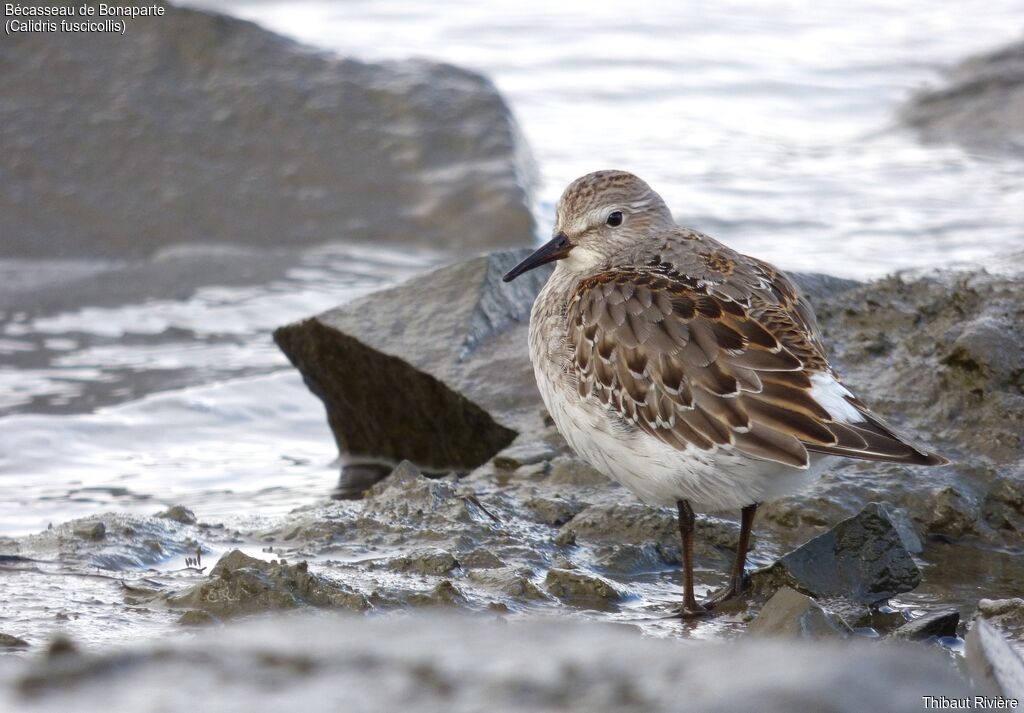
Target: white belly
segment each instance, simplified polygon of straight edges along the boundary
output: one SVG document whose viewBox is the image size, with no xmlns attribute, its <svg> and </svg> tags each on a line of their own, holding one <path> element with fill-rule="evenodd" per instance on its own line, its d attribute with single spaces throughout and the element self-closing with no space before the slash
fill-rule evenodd
<svg viewBox="0 0 1024 713">
<path fill-rule="evenodd" d="M 534 368 L 542 398 L 559 431 L 578 455 L 603 474 L 625 486 L 647 503 L 672 506 L 679 500 L 688 500 L 696 509 L 713 511 L 740 508 L 751 504 L 769 501 L 795 492 L 813 481 L 833 458 L 814 458 L 809 468 L 801 469 L 750 457 L 730 448 L 719 447 L 706 451 L 695 448 L 678 450 L 638 429 L 628 430 L 616 425 L 617 417 L 594 400 L 585 401 L 549 377 L 548 368 L 535 359 Z"/>
</svg>

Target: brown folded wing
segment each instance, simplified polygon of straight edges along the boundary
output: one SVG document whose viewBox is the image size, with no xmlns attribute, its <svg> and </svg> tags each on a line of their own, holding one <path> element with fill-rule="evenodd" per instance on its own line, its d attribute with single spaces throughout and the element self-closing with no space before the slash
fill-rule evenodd
<svg viewBox="0 0 1024 713">
<path fill-rule="evenodd" d="M 566 312 L 570 358 L 566 369 L 576 378 L 580 396 L 597 400 L 628 423 L 681 450 L 692 448 L 706 451 L 727 444 L 750 456 L 806 468 L 810 452 L 907 463 L 937 463 L 943 460 L 906 443 L 857 400 L 850 402 L 865 414 L 865 422 L 839 423 L 812 395 L 811 374 L 829 371 L 812 314 L 788 279 L 753 261 L 749 283 L 722 286 L 681 276 L 660 265 L 606 271 L 581 281 L 570 299 Z"/>
</svg>

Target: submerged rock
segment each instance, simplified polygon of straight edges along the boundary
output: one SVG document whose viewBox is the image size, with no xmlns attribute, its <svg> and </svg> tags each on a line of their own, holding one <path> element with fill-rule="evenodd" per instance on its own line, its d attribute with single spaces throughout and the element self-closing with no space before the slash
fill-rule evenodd
<svg viewBox="0 0 1024 713">
<path fill-rule="evenodd" d="M 905 547 L 899 534 L 882 505 L 871 503 L 856 516 L 840 523 L 830 530 L 782 557 L 773 564 L 754 573 L 754 587 L 762 591 L 773 591 L 783 586 L 789 586 L 817 598 L 837 597 L 865 605 L 878 604 L 897 594 L 913 590 L 920 582 L 921 574 Z"/>
<path fill-rule="evenodd" d="M 954 142 L 975 150 L 999 156 L 1009 151 L 1024 156 L 1024 41 L 1020 41 L 992 52 L 967 59 L 954 68 L 949 74 L 945 86 L 918 92 L 900 111 L 903 121 L 919 132 L 925 140 L 935 142 Z"/>
<path fill-rule="evenodd" d="M 314 393 L 322 399 L 339 449 L 350 464 L 410 461 L 427 471 L 470 470 L 482 464 L 511 443 L 520 429 L 540 428 L 540 401 L 526 349 L 526 325 L 532 303 L 548 273 L 540 269 L 507 286 L 499 278 L 529 251 L 497 252 L 440 269 L 393 288 L 375 293 L 345 306 L 276 330 L 274 337 Z"/>
<path fill-rule="evenodd" d="M 833 643 L 742 640 L 717 644 L 639 637 L 624 628 L 553 620 L 500 623 L 456 617 L 347 618 L 319 616 L 237 624 L 191 637 L 98 656 L 77 655 L 60 662 L 33 661 L 20 664 L 15 689 L 0 690 L 0 703 L 23 712 L 140 710 L 245 710 L 253 713 L 297 709 L 313 713 L 342 710 L 518 712 L 548 710 L 658 713 L 686 709 L 713 713 L 752 710 L 767 713 L 820 710 L 848 713 L 867 711 L 921 711 L 921 695 L 968 697 L 970 689 L 941 656 L 891 646 L 855 647 Z"/>
<path fill-rule="evenodd" d="M 270 610 L 289 609 L 305 606 L 359 610 L 369 607 L 364 597 L 339 584 L 309 572 L 306 561 L 291 566 L 282 561 L 269 562 L 251 557 L 238 550 L 234 550 L 222 556 L 211 572 L 208 580 L 183 592 L 166 597 L 168 606 L 204 611 L 215 616 L 226 618 Z"/>
<path fill-rule="evenodd" d="M 853 633 L 851 627 L 840 617 L 821 606 L 809 597 L 789 587 L 782 587 L 765 603 L 757 617 L 748 625 L 747 634 L 757 636 L 772 636 L 794 638 L 845 638 Z"/>
<path fill-rule="evenodd" d="M 158 2 L 165 15 L 134 19 L 117 43 L 94 33 L 63 33 L 58 43 L 47 33 L 12 33 L 4 42 L 0 58 L 10 70 L 0 73 L 5 119 L 0 124 L 0 212 L 4 217 L 4 256 L 141 255 L 175 242 L 208 241 L 277 247 L 345 239 L 450 248 L 529 244 L 533 226 L 527 189 L 534 171 L 511 111 L 488 79 L 471 71 L 427 61 L 367 63 L 314 50 L 242 20 Z"/>
</svg>

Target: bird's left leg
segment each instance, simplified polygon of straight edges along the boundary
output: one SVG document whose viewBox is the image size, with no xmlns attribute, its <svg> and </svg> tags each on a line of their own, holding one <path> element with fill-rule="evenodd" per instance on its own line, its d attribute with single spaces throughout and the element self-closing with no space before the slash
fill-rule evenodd
<svg viewBox="0 0 1024 713">
<path fill-rule="evenodd" d="M 681 538 L 684 581 L 684 597 L 681 614 L 685 618 L 701 616 L 707 613 L 706 609 L 696 601 L 694 592 L 693 569 L 693 542 L 695 530 L 695 513 L 687 500 L 678 500 L 677 505 Z"/>
<path fill-rule="evenodd" d="M 743 591 L 746 558 L 749 547 L 752 528 L 758 504 L 754 503 L 741 509 L 741 527 L 737 552 L 729 583 L 724 589 L 702 603 L 705 608 L 711 609 L 726 601 L 739 597 Z"/>
</svg>

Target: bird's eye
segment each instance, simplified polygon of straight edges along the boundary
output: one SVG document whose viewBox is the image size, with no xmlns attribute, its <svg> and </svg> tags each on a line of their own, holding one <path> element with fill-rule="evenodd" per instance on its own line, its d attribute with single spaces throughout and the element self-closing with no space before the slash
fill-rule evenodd
<svg viewBox="0 0 1024 713">
<path fill-rule="evenodd" d="M 623 213 L 620 211 L 613 211 L 608 217 L 606 222 L 608 226 L 617 227 L 621 225 L 623 221 Z"/>
</svg>

